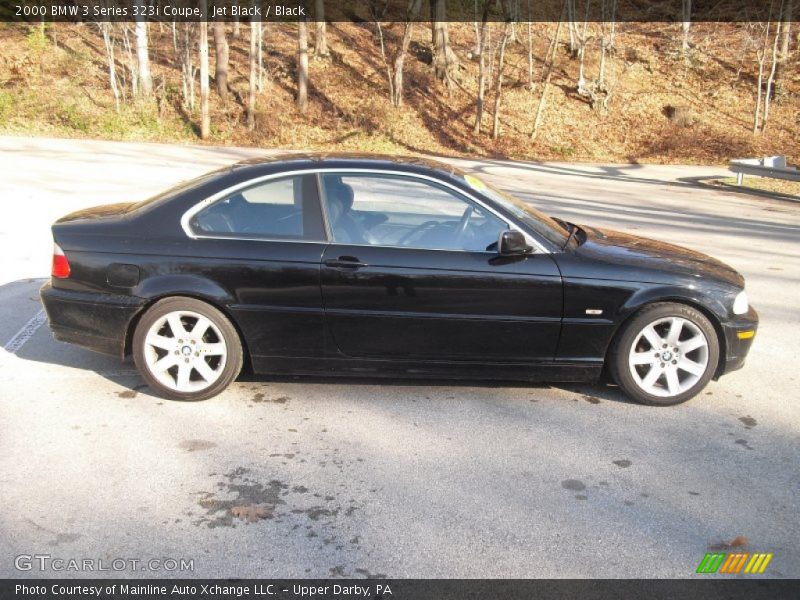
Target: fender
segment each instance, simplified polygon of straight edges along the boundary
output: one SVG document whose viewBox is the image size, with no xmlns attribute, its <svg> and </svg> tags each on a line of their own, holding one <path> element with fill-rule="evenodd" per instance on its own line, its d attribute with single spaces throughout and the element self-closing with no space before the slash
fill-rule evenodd
<svg viewBox="0 0 800 600">
<path fill-rule="evenodd" d="M 658 302 L 683 302 L 694 306 L 714 316 L 717 322 L 725 321 L 728 317 L 728 309 L 719 299 L 719 290 L 716 295 L 696 288 L 681 287 L 672 285 L 659 285 L 644 287 L 636 290 L 619 309 L 618 326 L 630 316 L 647 304 Z"/>
<path fill-rule="evenodd" d="M 182 295 L 195 297 L 206 300 L 220 306 L 226 306 L 235 302 L 233 295 L 219 284 L 204 277 L 194 274 L 184 274 L 169 273 L 161 275 L 156 274 L 143 279 L 132 290 L 132 294 L 141 298 L 151 301 L 167 296 L 178 296 Z"/>
</svg>

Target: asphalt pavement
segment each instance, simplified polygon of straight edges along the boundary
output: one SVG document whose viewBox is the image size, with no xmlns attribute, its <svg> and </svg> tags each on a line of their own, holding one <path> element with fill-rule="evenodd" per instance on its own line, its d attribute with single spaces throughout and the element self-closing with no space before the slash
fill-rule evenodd
<svg viewBox="0 0 800 600">
<path fill-rule="evenodd" d="M 116 576 L 273 577 L 692 577 L 706 551 L 733 549 L 774 554 L 765 576 L 800 577 L 800 409 L 797 396 L 800 324 L 800 204 L 699 185 L 699 181 L 726 172 L 718 167 L 455 161 L 557 217 L 680 243 L 728 262 L 745 275 L 751 303 L 760 311 L 761 325 L 745 369 L 711 383 L 702 395 L 676 408 L 650 408 L 627 402 L 613 386 L 448 384 L 425 381 L 379 381 L 244 377 L 219 397 L 199 403 L 172 402 L 152 395 L 131 364 L 54 341 L 45 324 L 37 290 L 48 277 L 52 246 L 49 223 L 65 213 L 96 204 L 143 199 L 180 180 L 264 152 L 248 149 L 0 137 L 0 175 L 3 207 L 0 234 L 0 577 Z M 55 570 L 52 559 L 93 560 L 94 570 Z"/>
</svg>

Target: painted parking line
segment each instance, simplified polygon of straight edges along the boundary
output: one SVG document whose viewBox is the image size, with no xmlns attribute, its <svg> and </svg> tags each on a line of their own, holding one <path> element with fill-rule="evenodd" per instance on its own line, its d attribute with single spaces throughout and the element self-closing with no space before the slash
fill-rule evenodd
<svg viewBox="0 0 800 600">
<path fill-rule="evenodd" d="M 46 315 L 43 308 L 31 318 L 2 348 L 11 354 L 15 354 L 36 332 L 46 321 Z"/>
</svg>

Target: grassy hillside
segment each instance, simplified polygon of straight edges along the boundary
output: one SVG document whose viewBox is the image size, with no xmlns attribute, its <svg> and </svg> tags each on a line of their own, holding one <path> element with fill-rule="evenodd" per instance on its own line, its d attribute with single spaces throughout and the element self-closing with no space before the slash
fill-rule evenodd
<svg viewBox="0 0 800 600">
<path fill-rule="evenodd" d="M 490 139 L 493 97 L 489 91 L 483 134 L 473 134 L 478 65 L 471 57 L 475 36 L 471 23 L 451 23 L 451 40 L 461 63 L 457 84 L 446 87 L 434 78 L 431 66 L 430 29 L 426 24 L 416 24 L 406 69 L 405 106 L 396 109 L 389 103 L 386 73 L 373 24 L 333 23 L 328 26 L 329 59 L 310 59 L 310 109 L 303 115 L 294 107 L 296 24 L 269 24 L 265 32 L 266 84 L 258 99 L 255 131 L 245 128 L 244 103 L 247 97 L 249 37 L 246 25 L 235 39 L 229 27 L 232 95 L 224 106 L 212 89 L 212 143 L 268 147 L 504 156 L 517 159 L 664 162 L 724 162 L 733 157 L 781 154 L 800 159 L 800 71 L 796 51 L 782 71 L 781 82 L 772 104 L 766 134 L 752 135 L 757 69 L 754 51 L 744 46 L 744 28 L 734 24 L 695 24 L 692 29 L 693 49 L 681 57 L 677 24 L 619 24 L 615 49 L 607 65 L 607 79 L 614 91 L 607 112 L 595 110 L 576 91 L 578 61 L 567 54 L 563 34 L 541 129 L 533 141 L 530 135 L 542 87 L 543 61 L 555 24 L 533 24 L 535 89 L 528 90 L 527 25 L 517 25 L 517 42 L 508 45 L 500 139 Z M 102 36 L 95 25 L 48 25 L 44 34 L 38 26 L 1 24 L 0 37 L 4 51 L 0 61 L 0 133 L 98 137 L 114 139 L 198 142 L 198 115 L 189 113 L 182 98 L 179 70 L 169 25 L 151 25 L 151 55 L 156 92 L 154 100 L 127 100 L 117 113 L 109 84 Z M 596 77 L 598 55 L 596 39 L 587 52 L 587 79 Z M 119 67 L 126 58 L 121 47 L 116 48 Z M 386 32 L 390 39 L 400 28 L 389 26 Z M 498 38 L 501 25 L 493 25 L 493 40 Z"/>
</svg>

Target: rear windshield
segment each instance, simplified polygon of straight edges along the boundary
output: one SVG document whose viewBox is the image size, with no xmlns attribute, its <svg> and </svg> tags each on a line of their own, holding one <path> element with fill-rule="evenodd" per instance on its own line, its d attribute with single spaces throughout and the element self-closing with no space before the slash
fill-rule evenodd
<svg viewBox="0 0 800 600">
<path fill-rule="evenodd" d="M 230 170 L 230 167 L 225 167 L 204 174 L 192 179 L 182 181 L 172 187 L 145 200 L 133 204 L 126 212 L 132 212 L 146 210 L 160 205 L 182 194 L 200 187 L 209 181 L 218 177 L 220 173 Z"/>
</svg>

